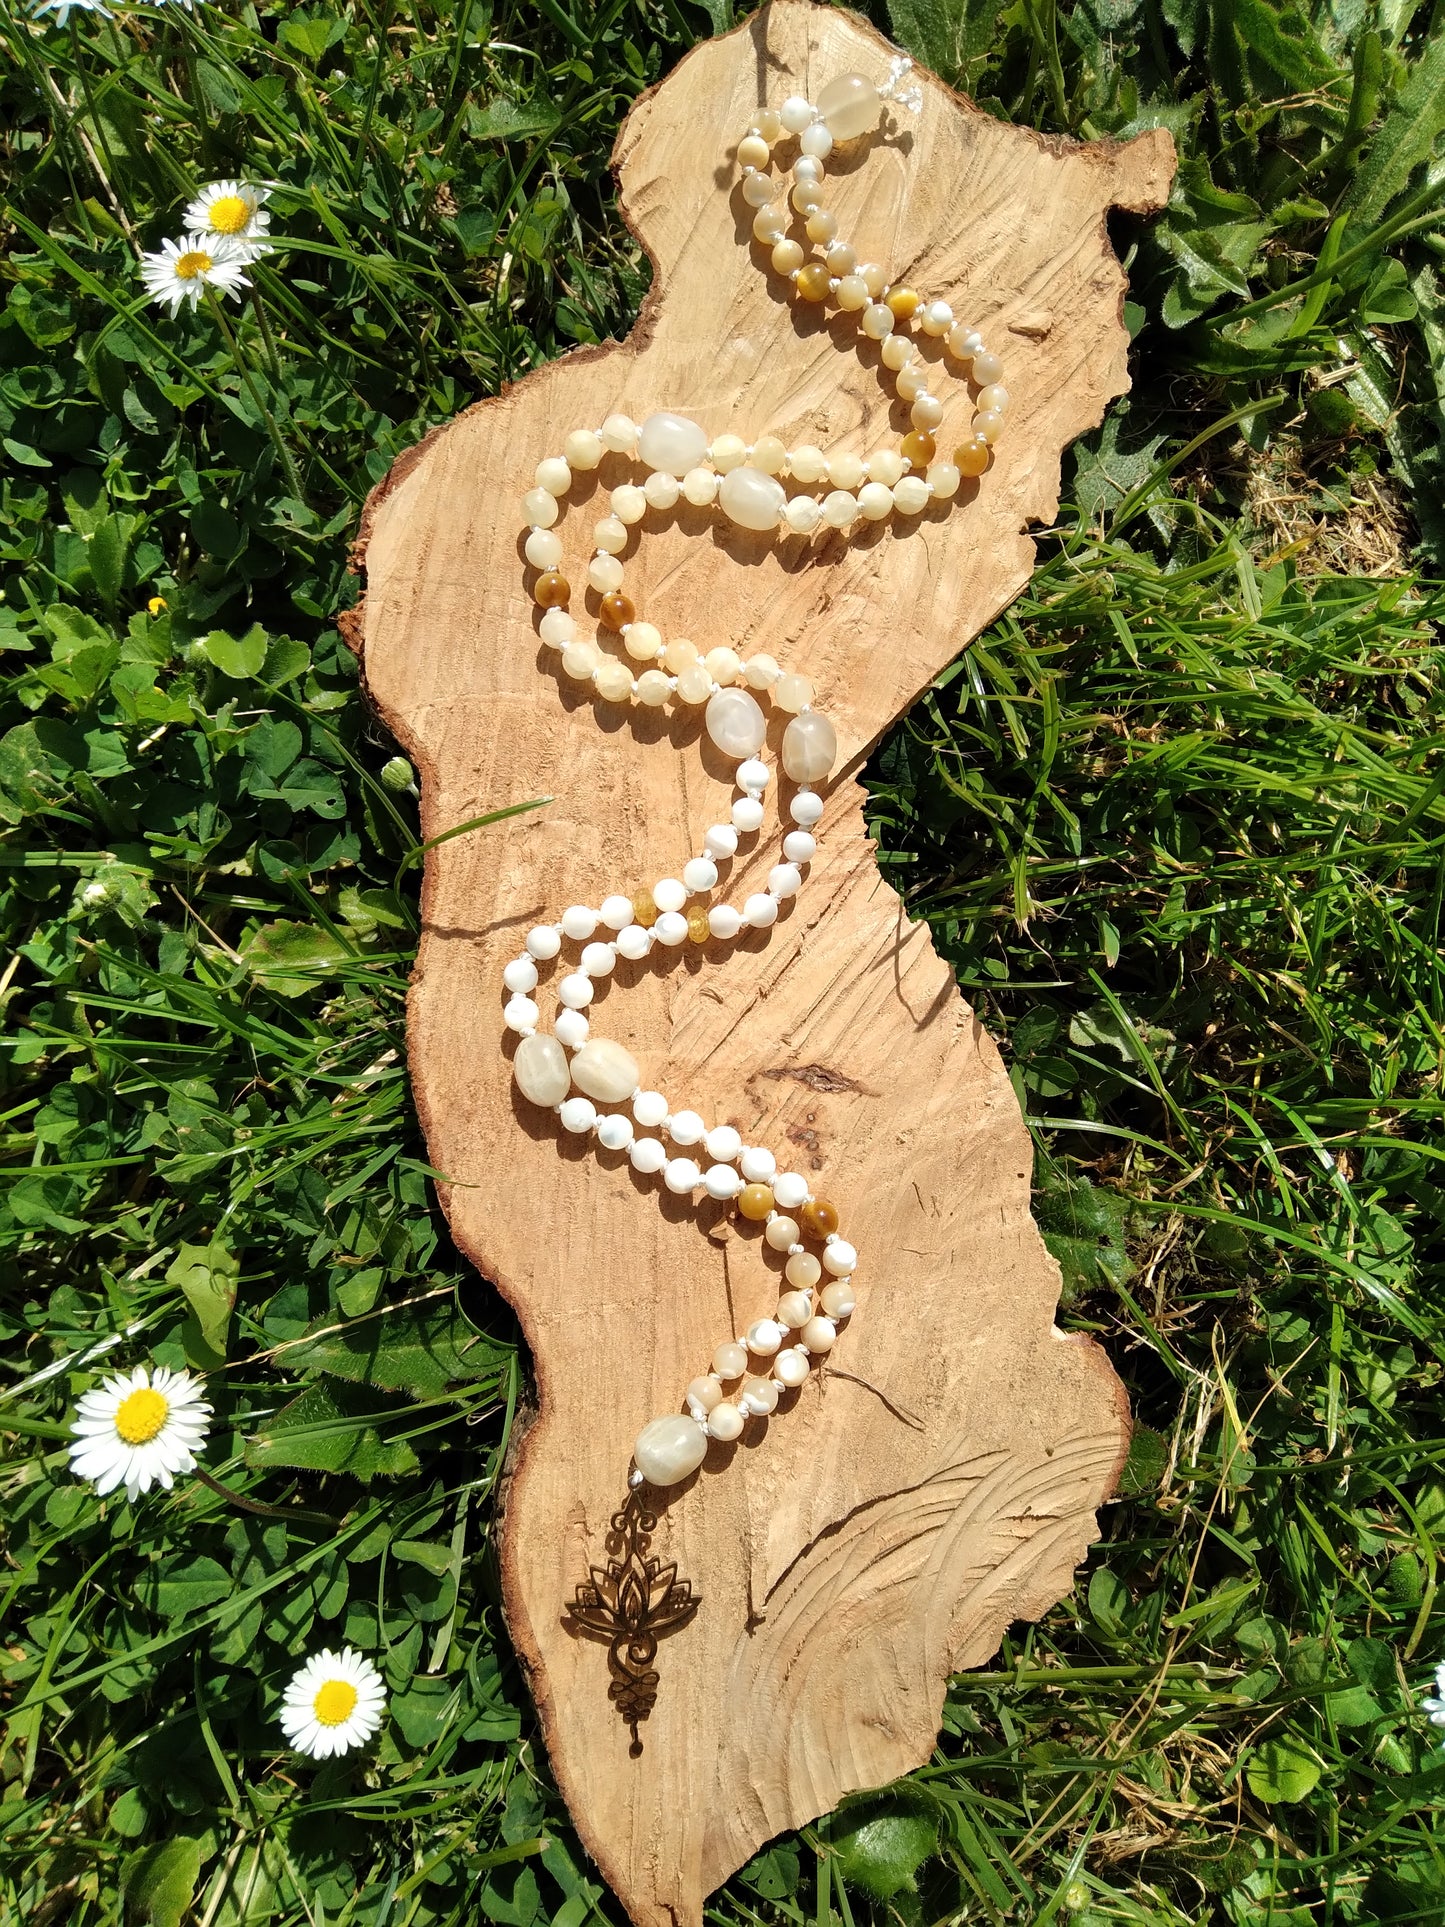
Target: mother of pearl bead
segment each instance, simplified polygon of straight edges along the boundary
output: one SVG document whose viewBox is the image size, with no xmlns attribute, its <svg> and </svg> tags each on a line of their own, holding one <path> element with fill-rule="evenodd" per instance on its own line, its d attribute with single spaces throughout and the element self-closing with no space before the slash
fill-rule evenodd
<svg viewBox="0 0 1445 1927">
<path fill-rule="evenodd" d="M 709 737 L 716 747 L 726 755 L 739 761 L 755 755 L 765 742 L 766 718 L 755 698 L 745 689 L 724 686 L 711 697 L 704 712 L 704 722 Z"/>
<path fill-rule="evenodd" d="M 520 1040 L 513 1061 L 514 1077 L 523 1095 L 539 1105 L 551 1107 L 567 1098 L 571 1077 L 564 1049 L 554 1036 L 538 1033 Z"/>
<path fill-rule="evenodd" d="M 810 784 L 828 777 L 838 754 L 836 730 L 827 717 L 815 710 L 793 716 L 787 726 L 782 742 L 781 757 L 786 774 L 796 782 Z"/>
<path fill-rule="evenodd" d="M 861 74 L 849 73 L 835 77 L 820 93 L 816 104 L 821 117 L 835 141 L 847 141 L 861 136 L 878 123 L 881 102 L 877 88 Z"/>
<path fill-rule="evenodd" d="M 632 1097 L 639 1087 L 639 1072 L 636 1060 L 619 1043 L 603 1038 L 591 1038 L 573 1057 L 570 1069 L 572 1083 L 589 1097 L 605 1103 L 621 1103 Z"/>
<path fill-rule="evenodd" d="M 639 1434 L 633 1449 L 634 1462 L 645 1479 L 659 1487 L 670 1486 L 683 1480 L 699 1466 L 707 1451 L 708 1440 L 705 1431 L 692 1418 L 680 1413 L 652 1420 Z"/>
<path fill-rule="evenodd" d="M 641 424 L 637 443 L 639 457 L 648 468 L 675 476 L 681 476 L 704 461 L 709 447 L 708 435 L 699 424 L 677 414 L 663 411 L 652 414 Z"/>
<path fill-rule="evenodd" d="M 786 502 L 786 492 L 776 479 L 760 470 L 749 466 L 739 466 L 730 470 L 723 478 L 719 492 L 719 501 L 724 513 L 737 525 L 753 530 L 764 531 L 774 529 L 781 520 Z"/>
</svg>

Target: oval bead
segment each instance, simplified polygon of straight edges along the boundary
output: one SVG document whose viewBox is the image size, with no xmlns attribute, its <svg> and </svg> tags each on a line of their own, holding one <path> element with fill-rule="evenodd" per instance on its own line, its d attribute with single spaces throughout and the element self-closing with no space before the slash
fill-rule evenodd
<svg viewBox="0 0 1445 1927">
<path fill-rule="evenodd" d="M 704 712 L 705 725 L 709 738 L 722 753 L 740 762 L 755 754 L 763 745 L 766 733 L 766 717 L 756 699 L 745 689 L 725 686 L 711 697 Z"/>
<path fill-rule="evenodd" d="M 645 1479 L 656 1486 L 665 1487 L 678 1483 L 697 1469 L 706 1454 L 708 1439 L 702 1428 L 689 1416 L 674 1414 L 651 1421 L 638 1436 L 633 1449 L 633 1460 Z"/>
<path fill-rule="evenodd" d="M 550 1034 L 540 1033 L 521 1039 L 513 1059 L 514 1077 L 519 1088 L 530 1101 L 549 1108 L 563 1101 L 568 1095 L 571 1079 L 565 1052 L 558 1040 Z"/>
<path fill-rule="evenodd" d="M 575 1055 L 570 1066 L 572 1083 L 589 1097 L 605 1103 L 621 1103 L 631 1098 L 639 1086 L 639 1073 L 636 1061 L 619 1043 L 603 1038 L 591 1038 Z"/>
<path fill-rule="evenodd" d="M 764 531 L 774 529 L 781 519 L 786 501 L 786 491 L 774 477 L 750 466 L 737 466 L 724 476 L 719 492 L 719 501 L 724 513 L 737 525 L 753 530 Z"/>
<path fill-rule="evenodd" d="M 793 716 L 783 735 L 781 757 L 786 774 L 796 782 L 810 784 L 825 779 L 832 770 L 837 754 L 836 730 L 827 717 L 815 710 Z"/>
<path fill-rule="evenodd" d="M 704 462 L 709 446 L 709 438 L 702 427 L 690 419 L 674 413 L 662 411 L 651 415 L 641 423 L 636 450 L 643 464 L 653 470 L 679 476 Z"/>
<path fill-rule="evenodd" d="M 878 89 L 862 75 L 854 72 L 837 76 L 824 87 L 816 103 L 820 115 L 835 141 L 845 141 L 861 137 L 878 123 L 881 104 Z"/>
</svg>

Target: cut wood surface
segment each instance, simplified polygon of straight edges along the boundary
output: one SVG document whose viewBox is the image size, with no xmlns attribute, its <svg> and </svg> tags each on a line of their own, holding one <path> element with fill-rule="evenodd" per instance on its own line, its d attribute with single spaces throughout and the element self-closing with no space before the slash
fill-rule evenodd
<svg viewBox="0 0 1445 1927">
<path fill-rule="evenodd" d="M 987 1660 L 1009 1620 L 1039 1614 L 1068 1589 L 1127 1447 L 1128 1406 L 1102 1350 L 1054 1329 L 1059 1278 L 1029 1214 L 1030 1143 L 999 1053 L 876 865 L 855 773 L 882 732 L 1028 580 L 1034 552 L 1024 528 L 1055 511 L 1062 448 L 1127 387 L 1122 273 L 1107 240 L 1106 210 L 1162 205 L 1174 164 L 1166 134 L 1081 147 L 996 123 L 924 73 L 922 114 L 895 113 L 885 135 L 834 153 L 829 200 L 863 257 L 954 305 L 1002 355 L 1014 407 L 994 468 L 950 507 L 811 542 L 750 536 L 697 510 L 646 518 L 627 555 L 627 592 L 666 635 L 769 652 L 812 678 L 841 745 L 812 873 L 773 931 L 621 965 L 592 1008 L 593 1029 L 634 1052 L 649 1086 L 791 1159 L 837 1207 L 860 1256 L 858 1311 L 822 1372 L 735 1447 L 718 1446 L 663 1513 L 655 1545 L 703 1595 L 696 1618 L 659 1647 L 660 1692 L 637 1759 L 609 1701 L 606 1649 L 567 1625 L 566 1608 L 622 1501 L 632 1440 L 729 1336 L 776 1305 L 778 1260 L 724 1205 L 697 1210 L 571 1137 L 514 1091 L 500 973 L 533 923 L 672 874 L 731 805 L 732 771 L 705 740 L 697 713 L 619 710 L 582 697 L 540 645 L 521 552 L 521 498 L 538 459 L 610 412 L 676 409 L 708 428 L 869 451 L 907 432 L 906 413 L 852 323 L 792 301 L 750 235 L 729 152 L 755 110 L 854 69 L 882 82 L 893 49 L 851 15 L 779 0 L 740 29 L 697 48 L 630 113 L 615 154 L 622 211 L 654 261 L 654 285 L 630 339 L 576 352 L 471 409 L 400 461 L 372 499 L 363 532 L 364 600 L 351 625 L 373 703 L 419 767 L 426 836 L 492 808 L 546 795 L 547 807 L 430 852 L 408 1040 L 417 1101 L 457 1244 L 516 1309 L 532 1350 L 539 1405 L 512 1467 L 500 1542 L 506 1616 L 532 1683 L 554 1771 L 585 1843 L 637 1923 L 699 1923 L 703 1898 L 769 1838 L 928 1758 L 949 1673 Z M 613 456 L 574 489 L 560 523 L 572 582 L 581 584 L 605 490 L 634 471 Z M 761 887 L 778 848 L 775 798 L 763 830 L 723 874 L 727 901 Z M 950 410 L 939 446 L 959 440 L 973 408 L 953 363 L 935 386 Z"/>
</svg>

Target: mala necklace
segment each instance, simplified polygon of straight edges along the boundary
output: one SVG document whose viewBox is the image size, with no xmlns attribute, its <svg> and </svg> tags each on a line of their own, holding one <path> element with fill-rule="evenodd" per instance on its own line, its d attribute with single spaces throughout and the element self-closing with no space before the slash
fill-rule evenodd
<svg viewBox="0 0 1445 1927">
<path fill-rule="evenodd" d="M 747 529 L 794 540 L 920 512 L 986 471 L 1009 401 L 1000 361 L 943 300 L 929 300 L 858 256 L 826 204 L 823 167 L 834 146 L 872 132 L 887 101 L 919 110 L 918 89 L 899 90 L 911 62 L 898 58 L 882 89 L 855 73 L 831 81 L 814 104 L 798 96 L 757 112 L 735 149 L 754 238 L 800 300 L 853 314 L 909 405 L 912 433 L 867 457 L 726 434 L 710 440 L 702 425 L 675 413 L 654 413 L 639 425 L 620 413 L 566 435 L 563 453 L 542 459 L 524 501 L 525 549 L 543 642 L 559 653 L 561 675 L 610 705 L 701 707 L 709 740 L 738 766 L 730 821 L 713 824 L 677 877 L 567 908 L 558 923 L 535 926 L 503 972 L 506 1025 L 519 1035 L 512 1070 L 523 1097 L 555 1112 L 562 1129 L 617 1155 L 679 1197 L 735 1203 L 784 1259 L 785 1284 L 774 1313 L 721 1342 L 683 1396 L 685 1410 L 652 1419 L 634 1441 L 629 1500 L 612 1521 L 611 1563 L 576 1590 L 574 1621 L 612 1643 L 612 1697 L 635 1734 L 654 1701 L 656 1635 L 686 1621 L 700 1602 L 672 1568 L 644 1558 L 656 1516 L 639 1487 L 670 1488 L 698 1469 L 712 1440 L 731 1442 L 804 1382 L 855 1308 L 856 1249 L 840 1235 L 838 1212 L 799 1173 L 781 1169 L 774 1153 L 642 1086 L 638 1062 L 617 1042 L 593 1034 L 586 1011 L 616 963 L 773 926 L 782 903 L 800 892 L 824 806 L 817 789 L 837 760 L 836 730 L 812 702 L 812 683 L 770 656 L 664 638 L 622 591 L 630 527 L 684 499 Z M 597 639 L 580 634 L 555 524 L 575 473 L 595 470 L 609 453 L 647 470 L 645 481 L 613 486 L 586 574 L 600 599 Z M 741 907 L 708 899 L 741 842 L 761 829 L 771 770 L 761 758 L 768 723 L 760 699 L 788 716 L 780 759 L 793 788 L 780 861 Z M 949 459 L 938 459 L 935 433 L 946 415 L 909 328 L 942 340 L 946 353 L 970 373 L 975 392 L 972 426 Z M 540 970 L 570 945 L 581 953 L 557 985 L 558 1011 L 546 1031 L 535 996 Z M 769 170 L 775 145 L 797 140 L 789 192 Z M 602 636 L 619 639 L 626 659 L 602 647 Z"/>
</svg>

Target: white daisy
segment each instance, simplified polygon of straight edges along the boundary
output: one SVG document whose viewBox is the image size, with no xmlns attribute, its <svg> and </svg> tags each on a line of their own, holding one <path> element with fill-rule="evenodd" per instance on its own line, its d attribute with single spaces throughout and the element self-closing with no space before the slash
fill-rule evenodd
<svg viewBox="0 0 1445 1927">
<path fill-rule="evenodd" d="M 206 286 L 216 287 L 222 294 L 236 294 L 248 284 L 242 270 L 247 256 L 227 237 L 188 232 L 180 240 L 165 240 L 160 251 L 141 255 L 140 271 L 148 294 L 161 305 L 169 305 L 174 316 L 186 300 L 195 309 Z"/>
<path fill-rule="evenodd" d="M 109 14 L 111 10 L 107 0 L 34 0 L 31 11 L 37 18 L 49 15 L 53 16 L 54 24 L 63 27 L 67 24 L 71 13 L 75 11 L 103 14 Z"/>
<path fill-rule="evenodd" d="M 187 206 L 185 220 L 188 232 L 230 238 L 242 259 L 254 259 L 269 250 L 268 232 L 271 217 L 265 203 L 269 197 L 269 189 L 233 180 L 225 180 L 209 185 Z"/>
<path fill-rule="evenodd" d="M 129 1374 L 114 1375 L 81 1397 L 72 1429 L 78 1440 L 70 1449 L 71 1469 L 79 1477 L 92 1481 L 102 1495 L 123 1484 L 131 1502 L 155 1484 L 169 1490 L 176 1476 L 194 1469 L 197 1451 L 206 1438 L 212 1408 L 200 1398 L 201 1386 L 184 1371 L 138 1366 Z"/>
<path fill-rule="evenodd" d="M 1432 1725 L 1445 1728 L 1445 1662 L 1436 1667 L 1435 1680 L 1436 1691 L 1432 1697 L 1428 1695 L 1423 1699 L 1422 1706 Z"/>
<path fill-rule="evenodd" d="M 307 1660 L 293 1677 L 286 1690 L 279 1720 L 291 1746 L 313 1758 L 323 1759 L 348 1752 L 370 1740 L 381 1724 L 387 1694 L 373 1662 L 347 1646 L 339 1655 L 327 1649 Z"/>
</svg>

